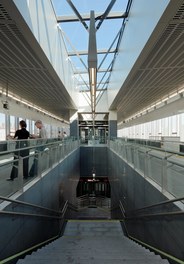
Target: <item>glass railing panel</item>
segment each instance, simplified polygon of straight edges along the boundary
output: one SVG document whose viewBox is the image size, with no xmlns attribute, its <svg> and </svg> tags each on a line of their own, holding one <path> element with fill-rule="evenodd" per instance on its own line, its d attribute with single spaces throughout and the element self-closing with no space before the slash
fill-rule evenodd
<svg viewBox="0 0 184 264">
<path fill-rule="evenodd" d="M 0 152 L 5 151 L 7 151 L 7 141 L 0 141 Z"/>
<path fill-rule="evenodd" d="M 33 178 L 37 177 L 38 173 L 38 153 L 34 152 L 36 151 L 32 149 L 30 149 L 29 162 L 29 179 L 31 180 Z"/>
<path fill-rule="evenodd" d="M 91 146 L 92 145 L 107 144 L 107 137 L 93 136 L 84 136 L 86 137 L 81 137 L 80 140 L 80 144 L 83 145 L 87 145 Z"/>
<path fill-rule="evenodd" d="M 1 157 L 0 164 L 0 195 L 3 196 L 7 196 L 14 193 L 19 190 L 19 184 L 18 177 L 15 178 L 14 181 L 9 181 L 12 169 L 14 164 L 16 163 L 16 168 L 18 172 L 18 164 L 19 160 L 14 160 L 13 153 L 11 154 L 9 154 L 4 157 L 0 156 Z"/>
<path fill-rule="evenodd" d="M 160 185 L 162 184 L 162 159 L 152 156 L 149 156 L 147 162 L 148 163 L 147 166 L 148 166 L 147 177 L 151 178 L 153 180 Z"/>
<path fill-rule="evenodd" d="M 57 146 L 53 146 L 51 149 L 52 157 L 51 156 L 52 160 L 52 166 L 56 164 L 57 164 L 58 159 L 57 156 Z"/>
<path fill-rule="evenodd" d="M 40 173 L 42 173 L 49 169 L 53 164 L 53 162 L 50 162 L 50 157 L 52 160 L 52 149 L 49 150 L 49 148 L 46 148 L 45 150 L 38 154 L 39 164 L 41 168 Z"/>
<path fill-rule="evenodd" d="M 134 162 L 134 147 L 131 145 L 126 145 L 126 158 L 129 163 L 133 164 Z"/>
<path fill-rule="evenodd" d="M 126 155 L 126 145 L 124 144 L 122 144 L 121 149 L 121 154 L 124 160 L 125 159 L 127 158 Z"/>
<path fill-rule="evenodd" d="M 61 161 L 64 157 L 64 145 L 60 143 L 59 146 L 59 155 Z"/>
<path fill-rule="evenodd" d="M 172 194 L 176 197 L 183 197 L 184 195 L 184 168 L 181 167 L 170 163 L 168 163 L 167 173 L 167 177 L 166 186 L 165 185 L 166 190 Z"/>
<path fill-rule="evenodd" d="M 28 140 L 24 142 L 23 140 L 20 142 L 16 140 L 10 140 L 1 144 L 1 148 L 0 155 L 0 195 L 8 197 L 14 193 L 23 189 L 23 186 L 37 177 L 41 177 L 41 174 L 45 172 L 53 167 L 63 160 L 66 156 L 68 154 L 79 146 L 79 142 L 77 140 L 73 140 L 69 139 L 64 142 L 53 139 L 45 141 L 41 140 Z M 27 159 L 28 161 L 28 178 L 24 179 L 23 162 Z M 11 172 L 13 168 L 16 169 L 17 177 L 12 181 L 6 179 L 10 179 Z M 26 151 L 27 155 L 23 157 L 19 154 L 23 152 Z M 17 149 L 20 145 L 22 149 Z"/>
<path fill-rule="evenodd" d="M 144 141 L 139 142 L 139 140 L 120 140 L 114 139 L 110 141 L 109 146 L 112 150 L 120 156 L 129 164 L 136 170 L 145 177 L 149 178 L 159 185 L 163 191 L 167 191 L 175 197 L 180 197 L 184 195 L 184 157 L 183 153 L 175 153 L 176 149 L 173 149 L 173 154 L 170 148 L 169 152 L 163 149 L 156 148 L 154 142 Z"/>
<path fill-rule="evenodd" d="M 140 148 L 141 149 L 137 149 L 137 155 L 135 168 L 142 173 L 145 174 L 145 165 L 146 153 L 146 149 Z"/>
<path fill-rule="evenodd" d="M 168 157 L 167 161 L 167 165 L 166 169 L 167 177 L 165 181 L 165 189 L 176 197 L 183 197 L 184 195 L 184 156 L 175 155 L 171 155 L 173 156 Z"/>
</svg>

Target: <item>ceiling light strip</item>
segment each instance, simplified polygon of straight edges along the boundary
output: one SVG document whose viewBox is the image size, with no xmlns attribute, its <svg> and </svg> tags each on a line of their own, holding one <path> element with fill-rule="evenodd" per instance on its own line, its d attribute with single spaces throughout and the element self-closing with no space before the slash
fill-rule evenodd
<svg viewBox="0 0 184 264">
<path fill-rule="evenodd" d="M 97 55 L 96 38 L 95 19 L 94 11 L 91 11 L 90 14 L 90 20 L 89 35 L 88 54 L 88 63 L 89 79 L 91 95 L 91 107 L 93 115 L 95 113 L 96 101 L 96 84 L 97 76 L 96 78 L 97 72 Z"/>
<path fill-rule="evenodd" d="M 21 98 L 16 97 L 16 96 L 9 93 L 8 96 L 9 98 L 13 98 L 12 99 L 25 105 L 28 107 L 29 107 L 43 113 L 44 114 L 48 115 L 48 116 L 58 120 L 60 121 L 64 121 L 63 118 L 57 117 L 59 116 L 54 115 L 51 113 L 29 102 L 24 100 Z M 4 92 L 1 93 L 6 96 L 6 91 Z"/>
</svg>

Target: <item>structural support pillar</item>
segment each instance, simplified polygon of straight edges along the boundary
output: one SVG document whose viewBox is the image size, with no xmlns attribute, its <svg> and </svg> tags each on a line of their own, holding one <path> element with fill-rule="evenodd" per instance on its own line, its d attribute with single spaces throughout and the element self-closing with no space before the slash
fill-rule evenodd
<svg viewBox="0 0 184 264">
<path fill-rule="evenodd" d="M 70 136 L 76 138 L 74 139 L 79 139 L 79 133 L 78 120 L 78 116 L 77 112 L 71 111 L 70 112 Z"/>
<path fill-rule="evenodd" d="M 116 137 L 117 137 L 117 112 L 115 111 L 110 111 L 109 114 L 109 134 L 108 138 L 110 139 Z"/>
</svg>

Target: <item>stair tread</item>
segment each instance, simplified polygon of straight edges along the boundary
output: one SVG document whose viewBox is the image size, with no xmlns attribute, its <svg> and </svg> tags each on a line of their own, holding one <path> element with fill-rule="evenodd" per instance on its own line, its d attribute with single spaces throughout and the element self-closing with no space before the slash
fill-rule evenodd
<svg viewBox="0 0 184 264">
<path fill-rule="evenodd" d="M 120 221 L 88 221 L 81 220 L 77 221 L 69 221 L 66 226 L 63 236 L 42 248 L 25 257 L 24 259 L 17 262 L 19 264 L 23 263 L 30 264 L 28 263 L 41 264 L 53 264 L 57 263 L 68 264 L 70 263 L 75 264 L 82 263 L 95 264 L 122 264 L 120 263 L 129 264 L 151 264 L 168 263 L 168 261 L 163 259 L 158 255 L 156 255 L 143 247 L 124 236 L 121 226 Z"/>
</svg>

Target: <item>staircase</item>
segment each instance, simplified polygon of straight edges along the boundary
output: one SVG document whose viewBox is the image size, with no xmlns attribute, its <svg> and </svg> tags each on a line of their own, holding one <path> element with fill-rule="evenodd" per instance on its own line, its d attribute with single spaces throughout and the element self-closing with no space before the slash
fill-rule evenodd
<svg viewBox="0 0 184 264">
<path fill-rule="evenodd" d="M 168 263 L 168 261 L 163 259 L 159 256 L 142 247 L 124 236 L 120 222 L 115 220 L 68 220 L 63 236 L 48 245 L 25 257 L 17 262 L 19 264 L 23 263 L 27 264 L 31 263 L 38 264 L 56 264 L 60 263 L 65 264 L 141 264 L 148 264 Z"/>
</svg>

